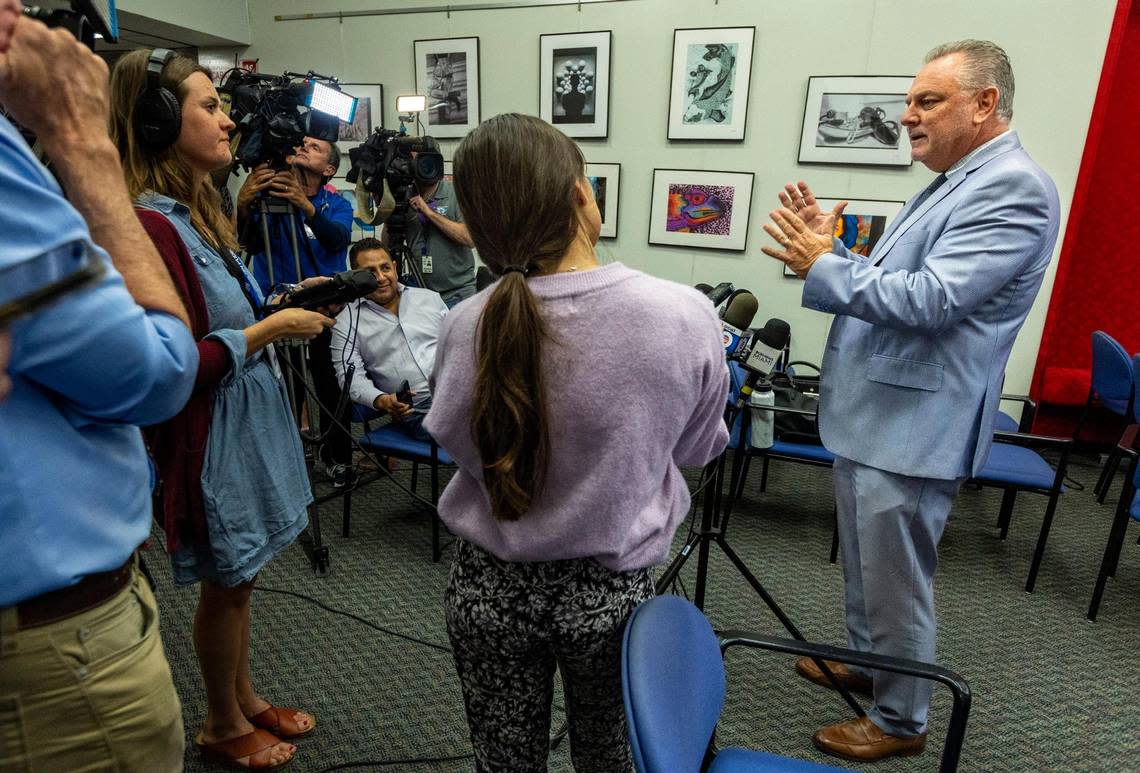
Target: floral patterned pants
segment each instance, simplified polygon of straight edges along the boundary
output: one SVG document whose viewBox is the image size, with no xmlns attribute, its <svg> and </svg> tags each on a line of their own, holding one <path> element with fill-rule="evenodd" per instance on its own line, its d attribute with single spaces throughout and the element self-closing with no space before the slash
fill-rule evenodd
<svg viewBox="0 0 1140 773">
<path fill-rule="evenodd" d="M 478 772 L 532 773 L 546 771 L 555 667 L 561 670 L 566 700 L 571 755 L 576 773 L 620 773 L 632 767 L 623 706 L 620 657 L 624 625 L 635 607 L 655 593 L 651 571 L 612 572 L 590 559 L 513 564 L 503 561 L 460 539 L 445 596 L 447 625 L 462 690 Z"/>
</svg>

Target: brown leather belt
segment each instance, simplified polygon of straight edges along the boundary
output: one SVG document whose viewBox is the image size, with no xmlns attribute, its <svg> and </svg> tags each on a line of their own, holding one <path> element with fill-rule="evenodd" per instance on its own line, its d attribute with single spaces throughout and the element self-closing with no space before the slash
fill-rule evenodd
<svg viewBox="0 0 1140 773">
<path fill-rule="evenodd" d="M 115 570 L 88 575 L 74 585 L 45 593 L 17 604 L 18 625 L 21 630 L 41 626 L 61 620 L 91 609 L 111 598 L 129 584 L 133 575 L 133 558 Z"/>
</svg>

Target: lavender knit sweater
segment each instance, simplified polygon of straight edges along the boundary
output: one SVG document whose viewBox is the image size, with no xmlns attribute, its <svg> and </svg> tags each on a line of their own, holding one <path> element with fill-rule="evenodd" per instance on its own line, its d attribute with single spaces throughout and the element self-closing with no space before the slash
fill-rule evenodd
<svg viewBox="0 0 1140 773">
<path fill-rule="evenodd" d="M 588 271 L 529 278 L 554 339 L 543 350 L 552 449 L 545 488 L 526 515 L 513 523 L 494 520 L 482 478 L 482 463 L 470 431 L 477 323 L 492 286 L 456 307 L 443 321 L 433 378 L 433 405 L 424 425 L 460 467 L 439 500 L 439 515 L 452 532 L 504 560 L 522 562 L 592 557 L 610 570 L 625 571 L 656 565 L 665 559 L 675 531 L 688 509 L 691 498 L 678 466 L 703 466 L 725 447 L 728 437 L 722 418 L 729 383 L 719 322 L 710 303 L 694 289 L 652 277 L 617 263 Z"/>
</svg>

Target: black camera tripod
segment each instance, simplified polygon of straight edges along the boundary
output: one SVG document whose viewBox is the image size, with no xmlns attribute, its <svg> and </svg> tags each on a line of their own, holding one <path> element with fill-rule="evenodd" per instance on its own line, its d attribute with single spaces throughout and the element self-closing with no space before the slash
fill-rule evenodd
<svg viewBox="0 0 1140 773">
<path fill-rule="evenodd" d="M 727 541 L 727 529 L 731 510 L 722 509 L 724 475 L 728 448 L 705 467 L 703 473 L 701 520 L 699 528 L 692 532 L 681 549 L 657 581 L 656 592 L 660 595 L 672 584 L 695 549 L 697 553 L 697 575 L 693 602 L 703 612 L 706 590 L 710 546 L 715 544 L 730 561 L 793 638 L 799 641 L 808 641 Z M 751 425 L 751 412 L 742 398 L 737 405 L 726 409 L 726 419 L 731 434 L 736 434 L 737 446 L 734 456 L 729 490 L 733 494 L 737 491 L 746 450 L 745 445 Z M 831 670 L 822 659 L 812 658 L 858 717 L 864 716 L 865 712 L 849 691 L 839 684 Z M 741 417 L 738 433 L 732 432 L 737 414 Z"/>
</svg>

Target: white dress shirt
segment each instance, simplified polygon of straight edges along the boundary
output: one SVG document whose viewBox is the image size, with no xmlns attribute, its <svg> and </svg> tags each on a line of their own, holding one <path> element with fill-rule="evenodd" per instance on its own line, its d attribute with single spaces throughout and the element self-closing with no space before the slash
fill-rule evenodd
<svg viewBox="0 0 1140 773">
<path fill-rule="evenodd" d="M 363 299 L 350 303 L 337 317 L 332 333 L 331 353 L 338 380 L 343 387 L 348 364 L 355 364 L 355 369 L 349 391 L 354 402 L 371 407 L 379 395 L 398 392 L 403 381 L 407 380 L 411 389 L 415 393 L 414 404 L 422 403 L 430 397 L 428 382 L 435 360 L 436 346 L 442 321 L 448 310 L 441 297 L 434 291 L 401 285 L 397 286 L 400 296 L 397 316 L 371 300 Z"/>
</svg>

